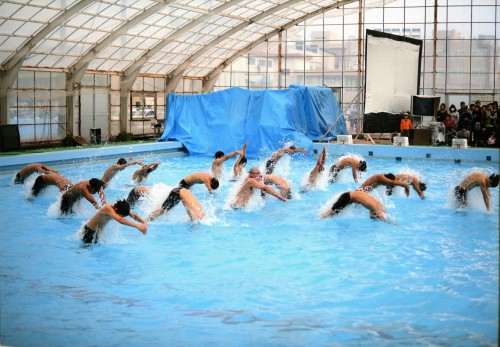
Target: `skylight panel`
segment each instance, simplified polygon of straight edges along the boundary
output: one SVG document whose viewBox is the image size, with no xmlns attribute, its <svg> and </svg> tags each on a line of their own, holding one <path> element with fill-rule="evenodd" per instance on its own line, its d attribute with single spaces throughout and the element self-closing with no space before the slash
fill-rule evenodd
<svg viewBox="0 0 500 347">
<path fill-rule="evenodd" d="M 61 67 L 63 68 L 67 68 L 71 66 L 79 59 L 78 57 L 70 56 L 65 55 L 59 60 L 57 64 Z"/>
<path fill-rule="evenodd" d="M 69 54 L 69 53 L 76 45 L 75 43 L 67 42 L 61 42 L 59 45 L 52 50 L 52 53 L 64 55 L 65 54 Z"/>
<path fill-rule="evenodd" d="M 0 34 L 10 35 L 13 34 L 17 34 L 16 31 L 26 22 L 14 20 L 5 20 L 0 26 Z"/>
<path fill-rule="evenodd" d="M 70 52 L 67 53 L 70 55 L 76 55 L 80 56 L 84 54 L 93 47 L 93 46 L 94 45 L 81 43 L 82 44 L 78 44 L 73 47 Z"/>
<path fill-rule="evenodd" d="M 9 18 L 13 17 L 14 13 L 16 13 L 22 6 L 17 4 L 7 3 L 1 3 L 0 6 L 0 16 L 3 18 Z"/>
<path fill-rule="evenodd" d="M 2 45 L 1 49 L 4 50 L 18 50 L 27 40 L 27 38 L 19 37 L 10 37 L 2 43 Z"/>
<path fill-rule="evenodd" d="M 46 38 L 48 39 L 61 40 L 65 40 L 77 29 L 70 27 L 62 26 L 53 31 L 51 35 Z"/>
<path fill-rule="evenodd" d="M 10 57 L 13 54 L 10 52 L 4 52 L 0 51 L 0 64 L 4 64 Z M 1 44 L 1 40 L 0 42 Z"/>
<path fill-rule="evenodd" d="M 54 19 L 54 18 L 60 14 L 60 11 L 58 11 L 51 9 L 45 8 L 40 10 L 34 19 L 43 18 L 43 20 L 49 22 Z"/>
<path fill-rule="evenodd" d="M 43 26 L 42 24 L 38 23 L 29 22 L 25 22 L 23 26 L 17 30 L 16 34 L 22 36 L 30 36 L 30 37 L 36 34 Z"/>
<path fill-rule="evenodd" d="M 27 6 L 23 6 L 23 7 L 19 9 L 16 13 L 12 15 L 12 18 L 15 19 L 28 20 L 33 19 L 33 17 L 39 13 L 42 9 L 41 9 L 37 7 Z M 35 19 L 46 22 L 49 20 L 46 18 L 36 16 L 38 17 Z"/>
</svg>

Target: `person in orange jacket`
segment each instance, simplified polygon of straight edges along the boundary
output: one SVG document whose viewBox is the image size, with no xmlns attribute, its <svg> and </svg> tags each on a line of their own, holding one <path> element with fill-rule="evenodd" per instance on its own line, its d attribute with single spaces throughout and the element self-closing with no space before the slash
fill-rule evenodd
<svg viewBox="0 0 500 347">
<path fill-rule="evenodd" d="M 400 124 L 400 128 L 402 136 L 409 137 L 410 129 L 413 129 L 412 123 L 410 119 L 409 118 L 409 114 L 406 112 L 405 112 Z"/>
</svg>

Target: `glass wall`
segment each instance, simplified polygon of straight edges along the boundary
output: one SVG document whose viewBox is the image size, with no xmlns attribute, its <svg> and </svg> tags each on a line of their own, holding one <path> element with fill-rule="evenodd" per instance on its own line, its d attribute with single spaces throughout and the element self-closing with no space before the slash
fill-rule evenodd
<svg viewBox="0 0 500 347">
<path fill-rule="evenodd" d="M 163 124 L 165 117 L 166 106 L 165 83 L 165 79 L 161 78 L 147 77 L 138 77 L 134 83 L 130 94 L 129 109 L 129 131 L 135 135 L 147 135 L 154 134 L 154 129 L 153 124 L 156 124 L 156 120 Z"/>
<path fill-rule="evenodd" d="M 359 93 L 364 83 L 364 39 L 366 28 L 423 40 L 421 69 L 420 94 L 440 96 L 443 103 L 458 105 L 462 100 L 469 104 L 478 99 L 485 103 L 500 99 L 500 7 L 495 0 L 439 0 L 436 9 L 433 0 L 378 0 L 364 0 L 360 20 L 358 2 L 324 13 L 285 30 L 282 35 L 281 72 L 277 68 L 280 63 L 277 52 L 278 36 L 256 47 L 226 68 L 215 85 L 215 90 L 237 87 L 256 89 L 287 87 L 291 84 L 303 84 L 309 86 L 326 86 L 341 90 L 341 103 L 351 134 L 357 131 L 355 120 L 362 111 L 363 93 Z M 438 21 L 434 25 L 435 14 Z"/>
<path fill-rule="evenodd" d="M 36 71 L 20 71 L 9 94 L 9 124 L 19 124 L 20 139 L 22 143 L 47 142 L 60 141 L 66 136 L 66 97 L 65 74 L 60 72 Z"/>
</svg>

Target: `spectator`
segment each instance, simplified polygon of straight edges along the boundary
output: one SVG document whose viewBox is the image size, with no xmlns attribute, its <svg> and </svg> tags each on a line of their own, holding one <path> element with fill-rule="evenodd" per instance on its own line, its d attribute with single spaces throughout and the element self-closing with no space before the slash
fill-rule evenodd
<svg viewBox="0 0 500 347">
<path fill-rule="evenodd" d="M 447 145 L 451 145 L 452 140 L 456 135 L 455 127 L 456 129 L 455 123 L 450 114 L 448 114 L 445 119 L 442 123 L 444 128 L 445 128 L 445 141 Z"/>
<path fill-rule="evenodd" d="M 459 120 L 459 113 L 456 109 L 455 105 L 453 104 L 452 104 L 449 109 L 449 113 L 455 124 L 455 130 Z"/>
<path fill-rule="evenodd" d="M 400 129 L 403 137 L 409 137 L 410 131 L 410 129 L 413 129 L 412 123 L 410 119 L 409 118 L 409 113 L 407 112 L 405 112 L 402 119 L 400 125 Z"/>
<path fill-rule="evenodd" d="M 435 116 L 435 121 L 438 122 L 442 122 L 445 120 L 446 116 L 448 113 L 446 109 L 446 105 L 443 103 L 441 103 L 439 108 Z"/>
</svg>

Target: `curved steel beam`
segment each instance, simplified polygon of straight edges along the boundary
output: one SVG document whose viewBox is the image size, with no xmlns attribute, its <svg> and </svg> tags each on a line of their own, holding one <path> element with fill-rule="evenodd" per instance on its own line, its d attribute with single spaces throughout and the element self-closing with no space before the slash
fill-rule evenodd
<svg viewBox="0 0 500 347">
<path fill-rule="evenodd" d="M 333 4 L 321 8 L 298 18 L 287 23 L 280 28 L 269 33 L 254 41 L 234 54 L 234 55 L 228 58 L 204 77 L 206 87 L 203 88 L 204 93 L 205 92 L 211 89 L 215 83 L 214 79 L 216 79 L 224 69 L 237 59 L 258 45 L 276 35 L 280 32 L 285 30 L 293 26 L 319 14 L 327 11 L 347 5 L 359 0 L 342 0 Z"/>
<path fill-rule="evenodd" d="M 58 26 L 59 26 L 81 10 L 95 1 L 93 0 L 84 0 L 77 2 L 71 7 L 60 14 L 60 15 L 50 22 L 41 30 L 23 45 L 4 65 L 5 69 L 8 73 L 8 85 L 11 86 L 22 64 L 25 59 L 39 42 L 43 39 Z"/>
<path fill-rule="evenodd" d="M 177 0 L 165 0 L 154 5 L 126 22 L 116 29 L 109 35 L 98 43 L 70 67 L 71 79 L 73 83 L 79 83 L 89 64 L 94 57 L 119 37 L 127 32 L 131 28 L 139 24 L 150 16 L 158 12 L 165 6 L 176 1 Z"/>
<path fill-rule="evenodd" d="M 232 0 L 227 2 L 193 20 L 177 30 L 173 33 L 152 47 L 128 68 L 124 72 L 124 76 L 132 76 L 138 73 L 143 65 L 155 54 L 168 44 L 180 36 L 184 34 L 196 26 L 204 22 L 212 16 L 220 13 L 226 9 L 235 5 L 245 0 Z"/>
<path fill-rule="evenodd" d="M 221 42 L 225 39 L 233 35 L 242 30 L 250 24 L 255 23 L 264 18 L 284 8 L 287 8 L 294 4 L 302 0 L 291 0 L 280 4 L 251 18 L 244 21 L 244 22 L 229 30 L 222 35 L 218 37 L 210 42 L 206 44 L 201 48 L 190 56 L 183 62 L 171 73 L 171 77 L 169 82 L 167 86 L 167 91 L 173 91 L 176 87 L 182 76 L 185 70 L 190 64 L 192 62 L 199 57 L 208 50 L 212 48 L 217 44 Z"/>
</svg>

